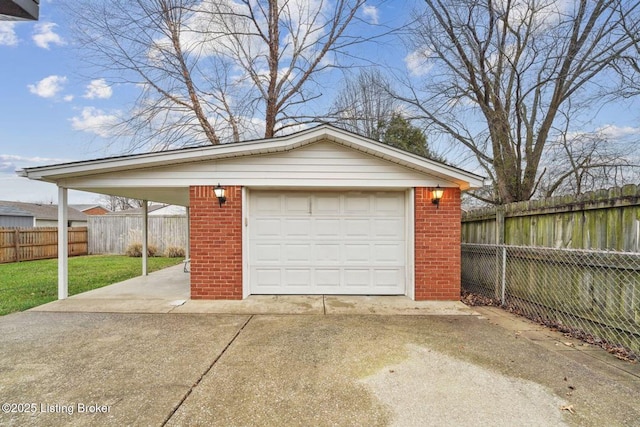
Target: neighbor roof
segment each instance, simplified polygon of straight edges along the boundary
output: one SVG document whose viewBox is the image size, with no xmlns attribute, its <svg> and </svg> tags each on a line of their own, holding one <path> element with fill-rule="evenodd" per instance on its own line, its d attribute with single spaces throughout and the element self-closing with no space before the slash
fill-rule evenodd
<svg viewBox="0 0 640 427">
<path fill-rule="evenodd" d="M 58 220 L 58 206 L 53 204 L 45 204 L 29 203 L 9 201 L 0 201 L 0 206 L 7 208 L 16 208 L 21 211 L 26 212 L 27 216 L 32 216 L 40 220 Z M 68 207 L 68 220 L 79 221 L 87 221 L 87 216 L 78 210 Z"/>
<path fill-rule="evenodd" d="M 24 210 L 18 208 L 14 206 L 10 206 L 0 205 L 0 216 L 12 216 L 29 217 L 33 217 L 33 214 L 30 213 Z"/>
</svg>

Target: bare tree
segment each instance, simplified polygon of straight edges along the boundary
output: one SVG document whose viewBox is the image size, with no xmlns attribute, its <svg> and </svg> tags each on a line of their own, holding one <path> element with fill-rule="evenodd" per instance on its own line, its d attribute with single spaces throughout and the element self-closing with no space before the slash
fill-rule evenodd
<svg viewBox="0 0 640 427">
<path fill-rule="evenodd" d="M 214 144 L 262 135 L 268 137 L 307 120 L 309 103 L 323 94 L 317 81 L 328 71 L 341 65 L 354 46 L 369 40 L 367 24 L 357 15 L 365 0 L 111 0 L 100 2 L 87 0 L 81 5 L 76 5 L 79 38 L 87 59 L 113 83 L 133 83 L 141 88 L 140 95 L 120 130 L 120 135 L 137 136 L 138 146 L 152 141 L 159 149 L 207 142 Z"/>
<path fill-rule="evenodd" d="M 570 132 L 568 128 L 569 120 L 565 120 L 563 128 L 557 130 L 558 137 L 548 143 L 547 155 L 541 160 L 540 189 L 544 197 L 550 197 L 558 193 L 578 195 L 593 189 L 615 187 L 637 182 L 640 170 L 640 157 L 633 147 L 636 142 L 625 141 L 622 137 L 612 138 L 607 135 L 607 129 L 601 129 L 594 132 Z"/>
<path fill-rule="evenodd" d="M 125 197 L 104 195 L 99 197 L 99 203 L 104 205 L 112 212 L 120 211 L 142 207 L 144 201 Z"/>
<path fill-rule="evenodd" d="M 416 19 L 411 42 L 415 55 L 422 57 L 424 66 L 415 73 L 424 75 L 422 87 L 411 86 L 401 98 L 420 111 L 432 130 L 446 135 L 472 153 L 494 184 L 495 190 L 493 202 L 502 203 L 529 200 L 539 188 L 541 176 L 540 166 L 548 141 L 557 138 L 553 133 L 558 113 L 562 109 L 601 106 L 605 96 L 619 95 L 615 67 L 624 58 L 638 60 L 637 39 L 629 35 L 638 33 L 640 3 L 620 0 L 581 0 L 571 1 L 537 0 L 426 0 L 426 11 Z"/>
<path fill-rule="evenodd" d="M 393 114 L 399 110 L 399 103 L 391 93 L 391 84 L 389 78 L 376 68 L 364 68 L 354 77 L 348 76 L 338 91 L 328 116 L 328 120 L 337 126 L 372 139 L 380 140 L 383 133 L 382 126 L 391 120 Z"/>
</svg>

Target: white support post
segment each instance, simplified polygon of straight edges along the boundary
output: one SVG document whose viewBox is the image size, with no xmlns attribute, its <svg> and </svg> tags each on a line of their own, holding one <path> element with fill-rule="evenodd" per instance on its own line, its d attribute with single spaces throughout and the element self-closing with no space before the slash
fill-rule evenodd
<svg viewBox="0 0 640 427">
<path fill-rule="evenodd" d="M 60 186 L 58 188 L 58 300 L 66 299 L 68 296 L 68 213 L 68 189 Z"/>
<path fill-rule="evenodd" d="M 190 207 L 186 207 L 187 227 L 187 232 L 185 250 L 185 260 L 189 260 L 190 258 Z"/>
<path fill-rule="evenodd" d="M 148 201 L 143 199 L 143 224 L 142 259 L 142 275 L 147 277 L 148 273 Z"/>
</svg>

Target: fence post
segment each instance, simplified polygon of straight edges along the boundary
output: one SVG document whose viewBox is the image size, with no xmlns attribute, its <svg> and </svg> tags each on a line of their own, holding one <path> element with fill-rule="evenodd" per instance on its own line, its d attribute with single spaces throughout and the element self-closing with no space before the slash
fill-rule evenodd
<svg viewBox="0 0 640 427">
<path fill-rule="evenodd" d="M 15 260 L 16 262 L 20 261 L 19 241 L 20 239 L 20 232 L 18 229 L 14 229 L 14 238 L 15 256 Z"/>
<path fill-rule="evenodd" d="M 506 245 L 502 245 L 502 261 L 501 266 L 502 270 L 501 287 L 501 305 L 504 306 L 505 304 L 505 299 L 506 277 Z"/>
<path fill-rule="evenodd" d="M 499 249 L 503 248 L 504 242 L 504 205 L 500 205 L 496 207 L 495 235 L 496 253 L 496 260 L 495 264 L 496 266 L 495 289 L 495 299 L 500 299 L 503 304 L 504 299 L 503 288 L 504 264 L 502 263 L 503 257 Z"/>
</svg>

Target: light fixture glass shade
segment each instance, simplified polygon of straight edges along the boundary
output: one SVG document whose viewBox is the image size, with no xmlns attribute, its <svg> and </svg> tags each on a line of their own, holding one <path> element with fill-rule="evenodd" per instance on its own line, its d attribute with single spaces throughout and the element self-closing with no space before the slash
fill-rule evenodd
<svg viewBox="0 0 640 427">
<path fill-rule="evenodd" d="M 444 190 L 438 186 L 434 189 L 432 191 L 432 198 L 433 200 L 437 200 L 439 201 L 443 196 Z"/>
<path fill-rule="evenodd" d="M 225 198 L 225 195 L 226 189 L 219 184 L 214 188 L 214 190 L 215 196 L 219 199 Z"/>
</svg>

